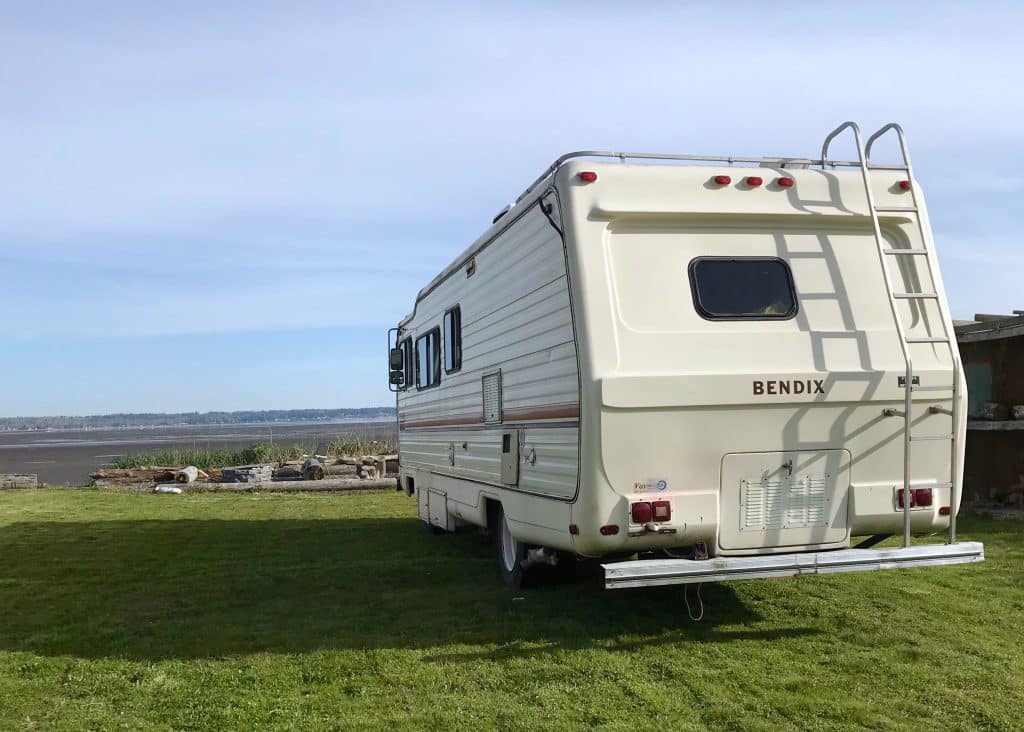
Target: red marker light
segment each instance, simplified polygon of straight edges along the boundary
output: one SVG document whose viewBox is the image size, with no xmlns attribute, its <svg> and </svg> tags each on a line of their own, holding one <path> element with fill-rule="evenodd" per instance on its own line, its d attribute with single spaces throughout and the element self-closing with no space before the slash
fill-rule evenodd
<svg viewBox="0 0 1024 732">
<path fill-rule="evenodd" d="M 619 525 L 605 525 L 600 528 L 600 533 L 603 535 L 615 535 L 619 533 Z"/>
<path fill-rule="evenodd" d="M 949 516 L 951 514 L 951 510 L 950 506 L 941 506 L 939 509 L 939 515 L 945 516 Z"/>
<path fill-rule="evenodd" d="M 763 179 L 758 176 L 750 176 L 745 179 L 746 184 L 751 187 L 757 187 L 763 185 Z"/>
<path fill-rule="evenodd" d="M 898 182 L 899 189 L 903 191 L 907 191 L 911 190 L 911 182 L 908 180 L 903 180 Z"/>
<path fill-rule="evenodd" d="M 631 516 L 633 523 L 642 524 L 649 522 L 652 517 L 652 506 L 650 502 L 640 502 L 631 504 Z"/>
<path fill-rule="evenodd" d="M 582 171 L 578 174 L 578 178 L 582 181 L 586 183 L 591 183 L 596 181 L 598 177 L 597 173 L 593 171 Z"/>
<path fill-rule="evenodd" d="M 569 533 L 572 535 L 578 535 L 579 533 L 579 529 L 578 525 L 574 524 L 570 524 L 569 527 Z"/>
<path fill-rule="evenodd" d="M 731 177 L 727 175 L 716 175 L 713 179 L 715 184 L 720 185 L 727 185 L 731 183 Z"/>
<path fill-rule="evenodd" d="M 795 180 L 790 177 L 781 177 L 776 181 L 780 187 L 787 188 L 793 187 L 795 184 Z"/>
</svg>

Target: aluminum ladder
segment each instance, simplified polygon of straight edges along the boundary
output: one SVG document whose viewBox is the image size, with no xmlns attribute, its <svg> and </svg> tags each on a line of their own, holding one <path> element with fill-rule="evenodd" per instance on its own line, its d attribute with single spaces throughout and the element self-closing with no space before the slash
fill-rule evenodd
<svg viewBox="0 0 1024 732">
<path fill-rule="evenodd" d="M 950 441 L 950 515 L 948 544 L 956 543 L 956 523 L 959 500 L 955 493 L 958 482 L 958 427 L 960 387 L 960 359 L 946 306 L 937 290 L 936 267 L 917 203 L 916 184 L 903 131 L 897 123 L 886 124 L 869 137 L 865 147 L 858 125 L 848 120 L 827 135 L 822 147 L 821 166 L 824 171 L 829 164 L 828 155 L 830 143 L 847 128 L 853 132 L 873 230 L 891 309 L 899 337 L 905 365 L 903 410 L 887 409 L 884 413 L 888 416 L 900 416 L 904 418 L 903 515 L 903 542 L 905 547 L 910 547 L 911 527 L 911 449 L 914 442 L 933 440 Z M 953 380 L 951 385 L 925 386 L 915 385 L 911 347 L 915 344 L 943 344 L 950 349 Z M 914 391 L 943 391 L 952 393 L 950 409 L 934 405 L 928 412 L 947 414 L 951 417 L 950 433 L 934 434 L 915 434 L 912 429 L 912 396 Z M 943 336 L 909 336 L 900 313 L 900 300 L 936 300 Z M 906 172 L 912 205 L 901 207 L 880 207 L 876 204 L 871 181 L 871 169 Z M 892 248 L 886 242 L 881 231 L 879 215 L 887 213 L 912 214 L 918 231 L 920 248 Z M 931 290 L 911 291 L 895 291 L 889 257 L 922 257 L 926 264 L 926 275 L 915 267 L 921 287 L 930 286 Z M 897 134 L 902 160 L 900 165 L 873 165 L 870 161 L 871 148 L 875 142 L 890 130 Z"/>
</svg>

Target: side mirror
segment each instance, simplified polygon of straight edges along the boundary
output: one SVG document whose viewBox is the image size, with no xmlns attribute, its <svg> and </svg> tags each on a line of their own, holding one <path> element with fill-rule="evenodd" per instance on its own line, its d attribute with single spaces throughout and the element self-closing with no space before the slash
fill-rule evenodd
<svg viewBox="0 0 1024 732">
<path fill-rule="evenodd" d="M 402 371 L 391 371 L 389 378 L 389 383 L 394 386 L 402 386 L 404 382 L 404 375 Z"/>
<path fill-rule="evenodd" d="M 394 372 L 403 370 L 404 362 L 404 357 L 402 348 L 391 348 L 389 354 L 389 370 Z"/>
</svg>

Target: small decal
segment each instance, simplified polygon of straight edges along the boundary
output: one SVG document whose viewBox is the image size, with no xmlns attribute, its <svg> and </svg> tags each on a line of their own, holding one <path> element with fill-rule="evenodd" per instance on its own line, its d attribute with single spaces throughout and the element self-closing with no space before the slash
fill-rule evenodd
<svg viewBox="0 0 1024 732">
<path fill-rule="evenodd" d="M 634 492 L 639 493 L 643 493 L 647 491 L 648 486 L 647 482 L 634 482 Z"/>
<path fill-rule="evenodd" d="M 665 491 L 668 486 L 666 479 L 654 478 L 649 478 L 646 484 L 648 490 Z"/>
</svg>

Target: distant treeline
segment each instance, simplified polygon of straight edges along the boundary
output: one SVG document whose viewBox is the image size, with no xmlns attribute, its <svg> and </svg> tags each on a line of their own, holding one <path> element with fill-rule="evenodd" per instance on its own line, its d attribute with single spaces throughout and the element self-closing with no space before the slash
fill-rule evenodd
<svg viewBox="0 0 1024 732">
<path fill-rule="evenodd" d="M 14 417 L 0 418 L 0 431 L 57 429 L 61 430 L 84 429 L 108 429 L 181 426 L 194 425 L 198 426 L 244 424 L 261 424 L 291 422 L 326 422 L 342 420 L 370 420 L 395 417 L 394 407 L 375 407 L 371 408 L 311 409 L 187 413 L 132 413 L 80 416 Z"/>
</svg>

